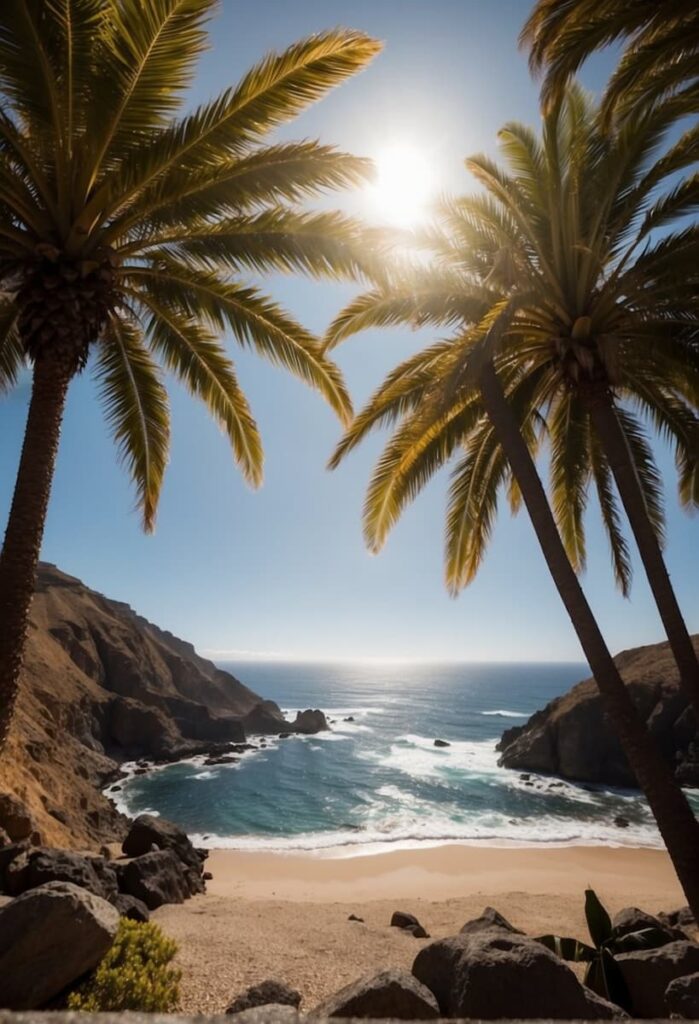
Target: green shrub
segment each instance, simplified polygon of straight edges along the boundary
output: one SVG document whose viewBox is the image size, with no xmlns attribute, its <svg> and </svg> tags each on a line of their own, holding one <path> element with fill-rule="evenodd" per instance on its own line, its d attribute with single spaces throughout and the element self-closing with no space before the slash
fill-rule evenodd
<svg viewBox="0 0 699 1024">
<path fill-rule="evenodd" d="M 67 1003 L 68 1009 L 90 1012 L 115 1011 L 169 1012 L 176 1009 L 179 1003 L 179 984 L 181 973 L 178 969 L 168 966 L 177 952 L 177 944 L 165 936 L 157 925 L 122 918 L 113 945 L 91 976 L 69 995 Z"/>
</svg>

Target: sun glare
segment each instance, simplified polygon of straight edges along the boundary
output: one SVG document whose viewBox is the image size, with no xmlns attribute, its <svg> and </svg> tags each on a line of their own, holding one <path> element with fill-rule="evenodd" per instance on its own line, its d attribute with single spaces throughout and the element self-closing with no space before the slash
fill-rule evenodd
<svg viewBox="0 0 699 1024">
<path fill-rule="evenodd" d="M 408 228 L 415 225 L 426 216 L 428 204 L 435 191 L 435 179 L 432 166 L 418 147 L 407 143 L 396 143 L 385 148 L 376 155 L 377 178 L 371 189 L 371 195 L 375 210 L 379 218 L 396 226 Z"/>
</svg>

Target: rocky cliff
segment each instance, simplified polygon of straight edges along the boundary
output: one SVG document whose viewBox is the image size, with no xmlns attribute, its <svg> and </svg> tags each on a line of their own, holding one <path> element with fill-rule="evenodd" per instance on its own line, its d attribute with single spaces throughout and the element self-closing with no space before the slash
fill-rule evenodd
<svg viewBox="0 0 699 1024">
<path fill-rule="evenodd" d="M 594 680 L 587 679 L 537 712 L 522 726 L 511 728 L 504 733 L 498 747 L 501 752 L 500 764 L 508 768 L 554 774 L 571 780 L 620 786 L 635 786 L 635 779 L 603 712 L 602 702 Z M 678 686 L 677 670 L 667 642 L 629 650 L 618 655 L 615 660 L 638 711 L 676 772 L 678 778 L 684 785 L 699 786 L 699 743 L 694 719 Z M 693 641 L 699 651 L 699 635 Z"/>
<path fill-rule="evenodd" d="M 260 733 L 291 729 L 274 702 L 264 701 L 231 675 L 198 656 L 191 645 L 147 622 L 127 605 L 107 599 L 51 565 L 41 563 L 32 610 L 28 646 L 17 712 L 8 746 L 0 762 L 0 791 L 13 794 L 27 807 L 45 844 L 82 846 L 121 836 L 125 822 L 99 790 L 122 761 L 141 757 L 171 760 L 245 738 L 245 729 Z"/>
</svg>

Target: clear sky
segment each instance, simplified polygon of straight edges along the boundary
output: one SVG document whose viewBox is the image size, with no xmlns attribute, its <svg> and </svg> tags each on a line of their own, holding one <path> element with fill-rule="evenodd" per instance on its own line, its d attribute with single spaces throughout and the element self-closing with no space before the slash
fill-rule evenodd
<svg viewBox="0 0 699 1024">
<path fill-rule="evenodd" d="M 445 479 L 437 480 L 407 513 L 379 557 L 371 557 L 363 547 L 360 518 L 364 488 L 381 444 L 378 437 L 332 474 L 323 467 L 340 433 L 338 424 L 316 393 L 247 354 L 236 353 L 239 373 L 261 427 L 266 448 L 266 479 L 262 490 L 252 493 L 239 478 L 225 443 L 200 406 L 172 384 L 173 452 L 154 536 L 142 535 L 127 477 L 117 464 L 88 370 L 72 387 L 42 555 L 106 594 L 120 599 L 220 660 L 262 655 L 298 658 L 416 658 L 428 660 L 581 660 L 577 642 L 545 569 L 525 513 L 513 521 L 505 504 L 484 566 L 476 582 L 455 601 L 447 596 L 442 579 L 442 531 Z M 482 149 L 494 152 L 496 130 L 508 119 L 537 123 L 537 92 L 515 40 L 530 6 L 528 0 L 225 0 L 212 28 L 212 48 L 203 60 L 191 100 L 202 101 L 235 81 L 264 53 L 312 32 L 341 24 L 362 29 L 384 40 L 385 50 L 368 71 L 339 89 L 284 130 L 283 138 L 314 137 L 370 157 L 392 144 L 417 143 L 440 189 L 471 189 L 461 158 Z M 615 594 L 605 541 L 592 505 L 589 517 L 589 567 L 583 582 L 613 650 L 664 638 L 640 568 L 629 602 Z M 668 490 L 668 564 L 690 627 L 699 631 L 698 523 L 678 510 L 671 453 L 659 450 Z M 431 336 L 398 331 L 366 332 L 337 352 L 358 407 L 388 370 Z M 267 282 L 268 290 L 319 333 L 355 289 L 280 277 Z M 0 524 L 9 507 L 29 394 L 28 378 L 12 396 L 0 399 Z M 598 90 L 612 66 L 611 55 L 601 55 L 584 68 L 583 82 Z M 370 216 L 376 207 L 367 196 L 349 202 Z"/>
</svg>

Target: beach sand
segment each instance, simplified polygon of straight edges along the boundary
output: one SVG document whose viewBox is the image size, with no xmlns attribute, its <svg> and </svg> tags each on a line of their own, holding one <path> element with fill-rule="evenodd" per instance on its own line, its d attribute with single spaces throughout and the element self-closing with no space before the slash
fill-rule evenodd
<svg viewBox="0 0 699 1024">
<path fill-rule="evenodd" d="M 303 993 L 302 1009 L 311 1010 L 320 1000 L 360 976 L 389 967 L 410 967 L 416 954 L 426 942 L 389 927 L 392 912 L 399 909 L 414 913 L 434 939 L 453 934 L 490 904 L 517 926 L 531 935 L 553 932 L 587 938 L 583 910 L 583 890 L 591 884 L 611 912 L 632 904 L 650 912 L 673 909 L 685 903 L 667 854 L 658 850 L 596 847 L 496 848 L 450 845 L 356 856 L 268 854 L 213 850 L 206 866 L 213 874 L 207 893 L 179 906 L 164 906 L 152 918 L 181 945 L 178 961 L 182 971 L 182 1009 L 192 1012 L 221 1012 L 239 991 L 272 976 L 285 981 Z M 348 921 L 350 913 L 364 918 L 364 923 Z"/>
</svg>

